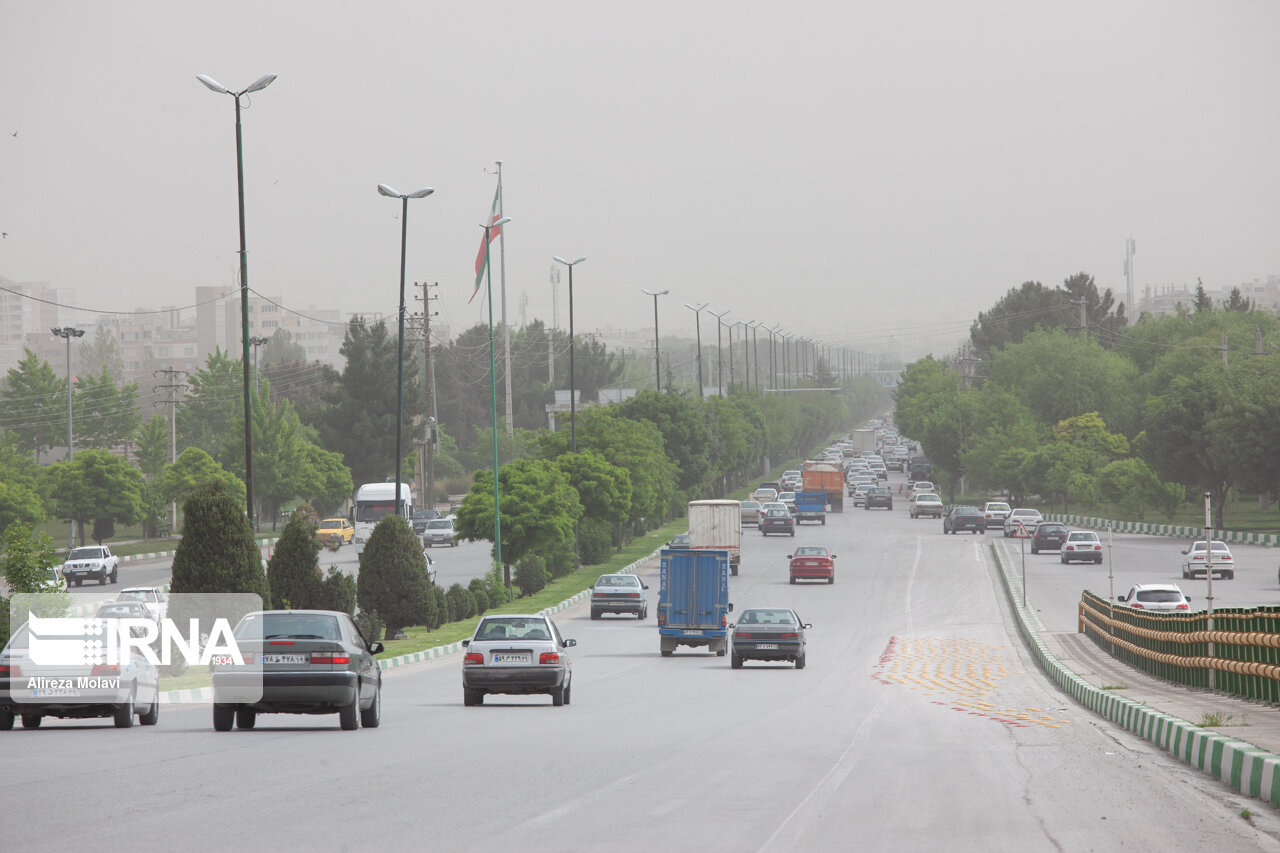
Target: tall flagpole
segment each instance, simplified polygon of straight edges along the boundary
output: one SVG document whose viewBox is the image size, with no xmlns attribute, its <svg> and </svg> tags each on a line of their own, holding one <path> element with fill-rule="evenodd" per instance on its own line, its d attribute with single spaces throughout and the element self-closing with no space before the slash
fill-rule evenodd
<svg viewBox="0 0 1280 853">
<path fill-rule="evenodd" d="M 513 417 L 513 398 L 511 374 L 511 352 L 510 329 L 507 318 L 507 304 L 505 280 L 505 232 L 499 231 L 501 273 L 500 276 L 502 304 L 502 317 L 505 375 L 505 402 L 506 432 L 509 437 L 513 435 L 514 428 Z M 503 216 L 504 199 L 502 188 L 502 161 L 496 161 L 498 175 L 499 219 Z"/>
</svg>

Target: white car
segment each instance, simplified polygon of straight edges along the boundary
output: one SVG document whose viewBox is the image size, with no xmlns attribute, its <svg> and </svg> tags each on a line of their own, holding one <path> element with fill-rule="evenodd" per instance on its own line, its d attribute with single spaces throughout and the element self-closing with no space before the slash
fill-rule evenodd
<svg viewBox="0 0 1280 853">
<path fill-rule="evenodd" d="M 1203 577 L 1206 572 L 1206 555 L 1205 540 L 1196 540 L 1188 549 L 1183 551 L 1182 577 L 1190 579 L 1198 576 Z M 1225 542 L 1214 539 L 1212 543 L 1212 571 L 1215 576 L 1227 579 L 1234 579 L 1234 566 L 1233 557 Z"/>
<path fill-rule="evenodd" d="M 119 568 L 117 559 L 106 546 L 88 546 L 72 549 L 63 565 L 63 573 L 69 583 L 79 586 L 87 579 L 96 579 L 100 585 L 117 582 Z"/>
<path fill-rule="evenodd" d="M 576 640 L 563 638 L 553 620 L 541 614 L 503 614 L 483 616 L 470 640 L 463 640 L 462 682 L 464 706 L 482 705 L 486 694 L 550 694 L 554 706 L 569 705 L 571 700 L 572 665 L 568 649 L 576 645 Z"/>
<path fill-rule="evenodd" d="M 1009 538 L 1016 534 L 1020 522 L 1028 535 L 1034 533 L 1035 529 L 1043 519 L 1042 514 L 1037 509 L 1021 508 L 1012 509 L 1003 526 L 1003 536 Z"/>
<path fill-rule="evenodd" d="M 68 588 L 68 584 L 61 567 L 55 566 L 49 567 L 46 571 L 46 577 L 42 584 L 43 588 L 41 591 L 47 593 L 65 592 Z"/>
<path fill-rule="evenodd" d="M 912 495 L 924 492 L 936 493 L 936 487 L 931 481 L 923 480 L 916 480 L 911 484 L 908 495 Z"/>
<path fill-rule="evenodd" d="M 995 527 L 1002 527 L 1012 510 L 1009 504 L 1005 502 L 992 501 L 994 502 L 987 502 L 983 507 L 984 516 L 987 529 Z"/>
<path fill-rule="evenodd" d="M 942 518 L 944 511 L 944 507 L 939 495 L 932 493 L 922 493 L 915 496 L 910 511 L 910 517 L 914 519 L 927 516 L 938 518 Z"/>
<path fill-rule="evenodd" d="M 443 518 L 428 520 L 422 537 L 424 545 L 428 547 L 447 544 L 451 547 L 457 547 L 458 541 L 453 516 Z"/>
<path fill-rule="evenodd" d="M 1185 612 L 1190 610 L 1190 602 L 1177 585 L 1167 584 L 1140 584 L 1133 586 L 1127 594 L 1116 597 L 1118 601 L 1133 609 L 1161 612 Z"/>
<path fill-rule="evenodd" d="M 1096 532 L 1090 531 L 1070 531 L 1062 546 L 1060 554 L 1060 563 L 1065 564 L 1076 561 L 1093 562 L 1101 565 L 1103 559 L 1102 544 Z"/>
<path fill-rule="evenodd" d="M 130 587 L 120 591 L 116 599 L 118 601 L 138 601 L 142 603 L 157 623 L 162 622 L 167 615 L 167 596 L 161 587 Z"/>
</svg>

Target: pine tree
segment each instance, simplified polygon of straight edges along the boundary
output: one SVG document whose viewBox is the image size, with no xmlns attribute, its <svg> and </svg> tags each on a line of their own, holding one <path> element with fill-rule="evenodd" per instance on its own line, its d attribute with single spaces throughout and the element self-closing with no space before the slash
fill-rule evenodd
<svg viewBox="0 0 1280 853">
<path fill-rule="evenodd" d="M 298 512 L 293 515 L 283 530 L 266 569 L 273 600 L 279 608 L 311 609 L 320 607 L 322 578 L 318 560 L 321 545 L 317 537 L 314 517 L 307 513 Z"/>
<path fill-rule="evenodd" d="M 388 515 L 377 523 L 360 557 L 360 568 L 357 580 L 357 598 L 362 610 L 370 612 L 385 625 L 386 637 L 391 640 L 402 627 L 413 625 L 433 626 L 436 620 L 436 601 L 421 543 L 406 520 L 399 515 Z"/>
<path fill-rule="evenodd" d="M 251 593 L 261 596 L 263 609 L 271 607 L 271 594 L 259 551 L 244 511 L 244 503 L 222 482 L 214 482 L 200 489 L 185 502 L 183 535 L 174 556 L 172 571 L 171 593 Z"/>
</svg>

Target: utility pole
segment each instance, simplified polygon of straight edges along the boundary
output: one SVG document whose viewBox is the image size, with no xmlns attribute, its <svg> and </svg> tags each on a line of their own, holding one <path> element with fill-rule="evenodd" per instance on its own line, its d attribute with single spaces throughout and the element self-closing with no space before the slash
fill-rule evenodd
<svg viewBox="0 0 1280 853">
<path fill-rule="evenodd" d="M 163 375 L 166 380 L 165 384 L 153 386 L 153 390 L 164 390 L 167 398 L 152 405 L 169 405 L 170 435 L 170 465 L 176 461 L 176 405 L 180 395 L 184 393 L 188 386 L 177 381 L 181 377 L 185 377 L 186 371 L 169 368 L 157 370 L 152 374 L 158 377 Z M 171 501 L 169 520 L 169 527 L 171 535 L 177 528 L 177 520 L 176 501 Z"/>
</svg>

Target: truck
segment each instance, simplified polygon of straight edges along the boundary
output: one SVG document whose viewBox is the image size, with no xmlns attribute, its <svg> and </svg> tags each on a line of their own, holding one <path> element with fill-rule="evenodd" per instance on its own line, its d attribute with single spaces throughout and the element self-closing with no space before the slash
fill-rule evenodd
<svg viewBox="0 0 1280 853">
<path fill-rule="evenodd" d="M 400 486 L 400 504 L 397 509 L 395 498 L 395 484 L 391 482 L 380 482 L 361 485 L 356 493 L 354 512 L 354 543 L 361 547 L 367 541 L 378 521 L 388 514 L 398 512 L 407 519 L 412 517 L 414 507 L 409 484 L 402 482 Z"/>
<path fill-rule="evenodd" d="M 930 461 L 924 456 L 917 455 L 911 456 L 906 466 L 907 472 L 907 482 L 912 483 L 918 480 L 930 480 L 932 475 L 932 469 Z"/>
<path fill-rule="evenodd" d="M 698 500 L 689 502 L 688 509 L 690 548 L 722 550 L 728 552 L 731 574 L 736 576 L 739 570 L 741 551 L 741 502 L 733 500 Z"/>
<path fill-rule="evenodd" d="M 728 615 L 734 608 L 729 599 L 729 554 L 726 550 L 690 549 L 662 549 L 660 554 L 659 595 L 657 616 L 661 656 L 672 656 L 678 646 L 704 647 L 720 656 L 726 655 L 728 647 Z"/>
<path fill-rule="evenodd" d="M 117 582 L 119 569 L 119 559 L 113 555 L 108 546 L 95 546 L 79 547 L 71 550 L 62 567 L 62 573 L 68 583 L 81 586 L 84 581 L 91 578 L 96 579 L 100 585 Z"/>
<path fill-rule="evenodd" d="M 874 429 L 854 429 L 850 435 L 850 438 L 853 443 L 854 451 L 854 456 L 862 455 L 864 451 L 870 451 L 875 452 L 877 449 L 877 441 Z"/>
<path fill-rule="evenodd" d="M 827 496 L 827 504 L 831 513 L 842 513 L 843 509 L 845 481 L 843 472 L 839 466 L 829 463 L 817 461 L 807 461 L 802 468 L 802 492 L 824 492 Z"/>
<path fill-rule="evenodd" d="M 795 495 L 796 519 L 797 523 L 808 521 L 817 521 L 824 525 L 826 518 L 827 495 L 826 491 L 797 491 Z"/>
</svg>

